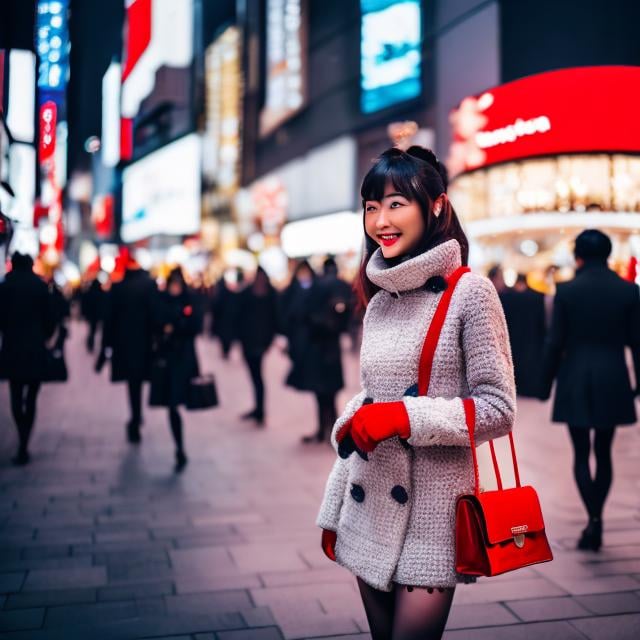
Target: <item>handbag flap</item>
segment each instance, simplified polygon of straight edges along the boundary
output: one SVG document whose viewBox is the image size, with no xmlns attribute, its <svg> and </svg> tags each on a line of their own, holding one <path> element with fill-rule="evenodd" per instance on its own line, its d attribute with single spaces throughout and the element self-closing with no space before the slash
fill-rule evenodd
<svg viewBox="0 0 640 640">
<path fill-rule="evenodd" d="M 483 492 L 477 497 L 483 514 L 488 541 L 492 544 L 496 544 L 511 539 L 516 535 L 528 534 L 544 531 L 544 523 L 538 497 L 534 488 L 530 486 L 524 486 L 509 489 Z"/>
</svg>

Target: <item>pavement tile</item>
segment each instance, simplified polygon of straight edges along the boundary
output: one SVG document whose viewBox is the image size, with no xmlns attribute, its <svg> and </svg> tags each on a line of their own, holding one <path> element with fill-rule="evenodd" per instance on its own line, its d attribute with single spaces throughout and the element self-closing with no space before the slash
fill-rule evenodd
<svg viewBox="0 0 640 640">
<path fill-rule="evenodd" d="M 248 628 L 249 627 L 258 627 L 271 626 L 276 624 L 275 619 L 271 611 L 268 607 L 255 607 L 255 608 L 242 611 L 241 614 Z"/>
<path fill-rule="evenodd" d="M 300 638 L 309 638 L 324 635 L 340 635 L 356 633 L 361 630 L 353 619 L 346 617 L 337 617 L 325 613 L 317 601 L 296 602 L 295 607 L 290 604 L 278 604 L 271 607 L 272 612 L 286 640 L 292 640 Z"/>
<path fill-rule="evenodd" d="M 237 574 L 238 569 L 226 549 L 222 548 L 208 548 L 181 549 L 175 550 L 169 552 L 171 566 L 175 569 L 177 573 L 186 572 L 195 572 L 199 574 L 232 575 Z"/>
<path fill-rule="evenodd" d="M 28 609 L 11 611 L 0 611 L 0 631 L 12 631 L 33 629 L 37 629 L 41 627 L 43 622 L 45 611 L 43 608 Z"/>
<path fill-rule="evenodd" d="M 77 587 L 99 587 L 105 585 L 107 581 L 106 571 L 104 567 L 89 567 L 85 568 L 52 570 L 33 570 L 29 572 L 22 590 L 25 592 L 32 591 L 39 591 L 53 589 L 67 589 Z"/>
<path fill-rule="evenodd" d="M 100 601 L 106 601 L 129 600 L 154 596 L 172 595 L 174 590 L 172 581 L 157 581 L 155 582 L 147 582 L 117 586 L 108 586 L 97 589 L 97 599 Z"/>
<path fill-rule="evenodd" d="M 51 607 L 47 611 L 45 622 L 45 627 L 72 626 L 86 624 L 96 624 L 104 623 L 119 619 L 130 619 L 138 617 L 138 610 L 135 602 L 104 602 L 88 604 Z"/>
<path fill-rule="evenodd" d="M 604 638 L 611 638 L 617 640 L 637 640 L 640 629 L 640 614 L 625 614 L 627 615 L 607 616 L 577 620 L 572 620 L 571 624 L 583 634 L 591 640 L 601 640 Z"/>
<path fill-rule="evenodd" d="M 347 583 L 351 584 L 355 582 L 354 576 L 348 571 L 333 562 L 321 569 L 310 569 L 305 571 L 266 573 L 260 574 L 260 578 L 266 587 L 270 587 L 300 585 L 312 585 L 326 583 Z"/>
<path fill-rule="evenodd" d="M 257 576 L 249 574 L 233 575 L 218 575 L 216 571 L 208 574 L 197 574 L 175 575 L 176 593 L 181 594 L 196 593 L 200 592 L 255 588 L 262 587 L 263 584 Z"/>
<path fill-rule="evenodd" d="M 92 603 L 96 601 L 96 589 L 61 589 L 59 590 L 35 591 L 31 592 L 13 594 L 8 597 L 4 609 L 21 609 L 35 607 L 47 607 L 59 605 Z"/>
<path fill-rule="evenodd" d="M 577 596 L 573 599 L 593 613 L 600 615 L 616 614 L 623 613 L 640 612 L 640 593 L 623 592 L 624 593 L 602 593 L 595 595 Z"/>
<path fill-rule="evenodd" d="M 237 612 L 241 610 L 252 608 L 254 605 L 249 596 L 247 591 L 241 590 L 234 590 L 230 591 L 222 591 L 203 593 L 179 595 L 165 596 L 165 600 L 169 614 L 201 614 L 205 615 L 216 614 L 226 612 Z"/>
<path fill-rule="evenodd" d="M 521 622 L 510 611 L 501 604 L 493 603 L 461 605 L 455 603 L 455 595 L 454 601 L 447 624 L 447 629 L 459 629 L 503 625 Z"/>
<path fill-rule="evenodd" d="M 504 604 L 523 621 L 528 622 L 551 620 L 558 620 L 589 616 L 593 614 L 574 599 L 570 597 L 560 597 L 558 598 L 545 598 L 506 602 Z"/>
<path fill-rule="evenodd" d="M 249 544 L 240 546 L 230 547 L 229 551 L 241 571 L 255 573 L 281 571 L 304 570 L 308 568 L 298 554 L 295 549 L 285 545 L 279 546 L 264 544 Z"/>
<path fill-rule="evenodd" d="M 283 636 L 278 627 L 265 627 L 267 628 L 255 629 L 251 629 L 232 631 L 226 631 L 218 632 L 217 635 L 218 640 L 282 640 Z"/>
<path fill-rule="evenodd" d="M 85 567 L 89 567 L 93 565 L 93 558 L 89 555 L 72 557 L 70 556 L 45 558 L 39 559 L 21 559 L 3 564 L 0 564 L 0 570 L 5 571 L 25 571 L 39 569 L 71 569 Z"/>
<path fill-rule="evenodd" d="M 446 631 L 443 636 L 443 640 L 481 640 L 584 640 L 584 636 L 567 622 L 541 622 L 527 624 L 478 628 L 471 631 L 467 629 Z"/>
<path fill-rule="evenodd" d="M 25 572 L 17 572 L 13 573 L 4 573 L 0 574 L 0 593 L 5 593 L 16 592 L 20 590 L 24 582 L 25 576 Z"/>
<path fill-rule="evenodd" d="M 640 581 L 634 579 L 633 577 L 624 575 L 617 575 L 615 576 L 595 577 L 587 579 L 579 579 L 556 577 L 552 580 L 556 585 L 572 595 L 580 595 L 638 590 L 640 586 Z"/>
<path fill-rule="evenodd" d="M 532 579 L 516 580 L 512 582 L 493 582 L 489 579 L 470 585 L 460 585 L 456 590 L 455 601 L 459 604 L 473 604 L 509 600 L 561 596 L 568 594 L 566 590 L 541 577 Z"/>
</svg>

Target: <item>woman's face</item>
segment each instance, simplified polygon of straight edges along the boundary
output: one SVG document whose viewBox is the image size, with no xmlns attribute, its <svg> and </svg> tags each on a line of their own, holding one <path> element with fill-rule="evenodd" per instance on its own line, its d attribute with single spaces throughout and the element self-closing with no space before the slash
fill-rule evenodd
<svg viewBox="0 0 640 640">
<path fill-rule="evenodd" d="M 181 295 L 183 291 L 182 283 L 178 279 L 174 279 L 169 282 L 168 287 L 168 291 L 170 295 L 176 297 Z"/>
<path fill-rule="evenodd" d="M 381 246 L 383 257 L 387 259 L 401 256 L 411 252 L 419 244 L 425 229 L 425 225 L 420 207 L 417 201 L 408 199 L 396 191 L 392 183 L 388 180 L 382 201 L 367 200 L 364 207 L 365 225 L 366 233 Z"/>
</svg>

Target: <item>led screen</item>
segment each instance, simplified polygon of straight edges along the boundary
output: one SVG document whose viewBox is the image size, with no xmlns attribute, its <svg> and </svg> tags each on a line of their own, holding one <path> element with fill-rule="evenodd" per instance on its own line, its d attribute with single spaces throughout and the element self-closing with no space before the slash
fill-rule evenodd
<svg viewBox="0 0 640 640">
<path fill-rule="evenodd" d="M 364 113 L 372 113 L 393 105 L 419 96 L 421 92 L 421 9 L 419 0 L 361 0 L 361 108 Z"/>
<path fill-rule="evenodd" d="M 121 235 L 124 242 L 132 242 L 158 234 L 175 235 L 186 235 L 196 233 L 200 227 L 200 176 L 201 168 L 200 141 L 197 134 L 191 134 L 165 146 L 127 167 L 123 173 L 123 205 Z"/>
</svg>

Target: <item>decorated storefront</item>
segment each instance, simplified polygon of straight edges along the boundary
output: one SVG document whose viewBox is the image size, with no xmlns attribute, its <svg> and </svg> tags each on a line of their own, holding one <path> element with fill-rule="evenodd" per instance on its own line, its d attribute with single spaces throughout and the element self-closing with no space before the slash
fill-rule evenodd
<svg viewBox="0 0 640 640">
<path fill-rule="evenodd" d="M 448 164 L 452 179 L 449 196 L 462 216 L 473 245 L 471 260 L 478 268 L 499 262 L 512 271 L 541 272 L 553 265 L 570 269 L 572 240 L 584 228 L 598 228 L 610 234 L 614 242 L 613 265 L 622 272 L 632 257 L 640 255 L 640 124 L 637 117 L 637 107 L 640 96 L 640 67 L 604 66 L 567 69 L 530 76 L 464 99 L 451 116 L 453 135 Z"/>
</svg>

